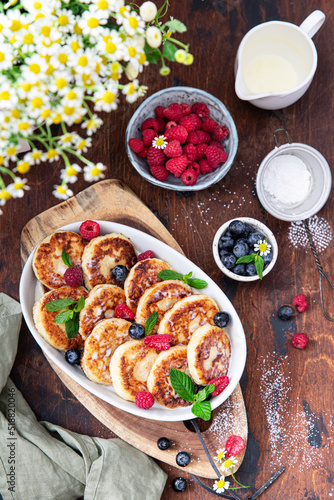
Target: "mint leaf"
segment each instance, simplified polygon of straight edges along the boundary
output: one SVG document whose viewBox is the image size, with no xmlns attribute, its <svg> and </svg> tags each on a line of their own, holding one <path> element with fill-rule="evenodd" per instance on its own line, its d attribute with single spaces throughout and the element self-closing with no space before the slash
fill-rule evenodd
<svg viewBox="0 0 334 500">
<path fill-rule="evenodd" d="M 246 255 L 237 259 L 236 264 L 243 263 L 250 263 L 254 261 L 255 261 L 256 255 L 257 254 L 253 253 L 249 255 Z"/>
<path fill-rule="evenodd" d="M 176 19 L 172 19 L 174 20 L 169 21 L 164 24 L 163 28 L 169 28 L 172 32 L 173 33 L 177 32 L 182 33 L 186 31 L 187 31 L 187 29 L 185 25 L 180 21 Z"/>
<path fill-rule="evenodd" d="M 187 279 L 186 283 L 193 288 L 197 289 L 201 289 L 205 288 L 208 284 L 206 281 L 199 279 Z"/>
<path fill-rule="evenodd" d="M 168 41 L 165 41 L 163 48 L 163 56 L 167 59 L 171 61 L 174 61 L 175 59 L 175 54 L 178 49 L 177 48 L 175 45 Z"/>
<path fill-rule="evenodd" d="M 76 301 L 72 299 L 68 298 L 63 298 L 65 299 L 58 299 L 47 303 L 44 308 L 48 311 L 58 311 L 76 303 Z"/>
<path fill-rule="evenodd" d="M 262 271 L 263 273 L 264 266 L 264 262 L 263 258 L 257 255 L 257 257 L 254 262 L 255 263 L 255 267 L 258 275 L 261 280 L 262 280 L 263 276 Z"/>
<path fill-rule="evenodd" d="M 150 47 L 146 41 L 144 51 L 148 62 L 156 64 L 162 57 L 162 55 L 159 49 L 153 48 Z"/>
<path fill-rule="evenodd" d="M 160 272 L 156 275 L 162 280 L 183 280 L 183 275 L 172 270 L 164 270 Z"/>
<path fill-rule="evenodd" d="M 74 309 L 75 312 L 80 312 L 85 306 L 85 300 L 83 296 L 81 296 L 79 300 L 75 306 Z"/>
<path fill-rule="evenodd" d="M 73 265 L 70 257 L 68 253 L 64 250 L 62 252 L 62 259 L 65 265 L 69 267 L 73 267 Z"/>
<path fill-rule="evenodd" d="M 195 395 L 195 398 L 196 402 L 201 402 L 205 400 L 206 400 L 210 393 L 214 391 L 215 387 L 214 384 L 211 384 L 205 387 Z"/>
<path fill-rule="evenodd" d="M 159 315 L 158 312 L 154 312 L 149 316 L 145 322 L 145 335 L 150 335 L 154 328 L 158 320 Z"/>
<path fill-rule="evenodd" d="M 192 413 L 196 416 L 206 421 L 210 420 L 212 410 L 211 405 L 209 401 L 205 401 L 201 402 L 195 402 L 192 407 Z"/>
<path fill-rule="evenodd" d="M 65 323 L 71 319 L 73 318 L 74 312 L 73 310 L 66 310 L 57 315 L 55 319 L 54 320 L 55 323 Z"/>
<path fill-rule="evenodd" d="M 74 313 L 73 318 L 66 322 L 65 324 L 65 328 L 66 334 L 68 339 L 72 339 L 78 332 L 79 328 L 79 313 Z"/>
<path fill-rule="evenodd" d="M 170 378 L 171 384 L 176 393 L 182 398 L 193 403 L 195 394 L 195 387 L 193 382 L 189 376 L 183 372 L 177 369 L 171 368 L 170 371 Z"/>
</svg>

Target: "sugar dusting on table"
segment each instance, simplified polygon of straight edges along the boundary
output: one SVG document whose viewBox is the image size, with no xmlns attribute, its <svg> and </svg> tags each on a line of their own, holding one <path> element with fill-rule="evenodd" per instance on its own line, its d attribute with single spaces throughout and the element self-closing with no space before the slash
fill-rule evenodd
<svg viewBox="0 0 334 500">
<path fill-rule="evenodd" d="M 331 225 L 323 218 L 316 215 L 309 219 L 309 228 L 316 248 L 319 253 L 326 249 L 332 240 L 333 235 Z M 296 248 L 304 248 L 306 252 L 310 249 L 307 235 L 302 221 L 291 222 L 288 232 L 288 241 Z"/>
</svg>

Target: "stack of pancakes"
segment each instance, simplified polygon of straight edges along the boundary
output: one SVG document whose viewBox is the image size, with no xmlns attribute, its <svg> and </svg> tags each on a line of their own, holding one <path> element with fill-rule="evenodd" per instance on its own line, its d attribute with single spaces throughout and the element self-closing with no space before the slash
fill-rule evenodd
<svg viewBox="0 0 334 500">
<path fill-rule="evenodd" d="M 172 268 L 169 264 L 157 258 L 150 258 L 137 262 L 136 252 L 130 240 L 121 234 L 113 233 L 95 238 L 88 243 L 80 236 L 73 232 L 59 230 L 41 242 L 35 251 L 33 262 L 33 268 L 37 278 L 44 286 L 46 293 L 35 303 L 33 312 L 36 329 L 47 342 L 57 349 L 65 351 L 72 347 L 83 347 L 81 368 L 89 379 L 99 384 L 112 385 L 119 396 L 133 402 L 138 391 L 149 390 L 157 402 L 167 408 L 173 409 L 191 404 L 176 394 L 170 383 L 170 368 L 172 367 L 187 373 L 198 385 L 206 385 L 210 380 L 227 374 L 231 355 L 231 346 L 228 336 L 224 330 L 215 326 L 213 319 L 219 309 L 215 301 L 203 294 L 194 294 L 192 289 L 181 280 L 160 281 L 158 272 Z M 143 325 L 152 312 L 158 312 L 158 319 L 152 334 L 169 334 L 171 338 L 171 349 L 161 352 L 145 345 L 143 340 L 132 340 L 128 332 L 132 322 L 115 317 L 115 307 L 119 304 L 126 304 L 135 315 L 135 322 Z M 85 300 L 85 306 L 80 313 L 78 333 L 70 340 L 66 337 L 65 324 L 54 323 L 55 318 L 61 311 L 47 311 L 44 305 L 53 300 L 67 298 L 78 300 L 82 295 Z M 67 268 L 62 259 L 63 249 L 68 253 L 73 264 L 82 268 L 85 287 L 68 287 L 63 279 Z M 118 265 L 124 266 L 130 271 L 124 283 L 114 281 L 111 270 Z"/>
</svg>

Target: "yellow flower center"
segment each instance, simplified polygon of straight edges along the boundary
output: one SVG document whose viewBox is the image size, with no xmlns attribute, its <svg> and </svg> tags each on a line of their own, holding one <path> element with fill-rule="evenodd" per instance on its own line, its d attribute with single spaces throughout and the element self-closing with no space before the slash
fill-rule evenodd
<svg viewBox="0 0 334 500">
<path fill-rule="evenodd" d="M 51 28 L 48 26 L 43 26 L 41 30 L 42 35 L 45 37 L 49 37 L 51 32 Z"/>
<path fill-rule="evenodd" d="M 120 7 L 119 12 L 124 18 L 125 16 L 127 11 L 128 11 L 127 7 L 123 6 L 124 7 Z"/>
<path fill-rule="evenodd" d="M 86 140 L 82 140 L 77 146 L 77 149 L 80 150 L 82 150 L 85 146 L 86 148 Z"/>
<path fill-rule="evenodd" d="M 56 150 L 54 149 L 50 149 L 47 153 L 47 155 L 46 155 L 48 159 L 53 158 L 55 158 L 58 154 Z"/>
<path fill-rule="evenodd" d="M 46 69 L 46 74 L 50 76 L 51 75 L 54 73 L 55 69 L 53 65 L 49 64 L 47 70 Z"/>
<path fill-rule="evenodd" d="M 159 146 L 163 145 L 164 143 L 164 139 L 160 138 L 159 137 L 156 141 L 156 145 Z"/>
<path fill-rule="evenodd" d="M 77 50 L 80 48 L 80 44 L 79 43 L 75 41 L 76 42 L 72 42 L 71 45 L 71 49 L 72 49 L 74 53 L 78 51 Z"/>
<path fill-rule="evenodd" d="M 19 130 L 27 130 L 30 126 L 31 125 L 27 122 L 20 122 L 18 126 Z"/>
<path fill-rule="evenodd" d="M 88 58 L 85 56 L 81 56 L 78 61 L 78 64 L 83 67 L 86 66 L 87 66 L 88 62 Z"/>
<path fill-rule="evenodd" d="M 13 109 L 11 112 L 12 116 L 17 119 L 20 118 L 20 111 L 16 109 Z"/>
<path fill-rule="evenodd" d="M 68 116 L 72 115 L 75 111 L 75 108 L 74 107 L 66 106 L 64 108 L 64 113 Z"/>
<path fill-rule="evenodd" d="M 225 461 L 223 465 L 224 465 L 225 468 L 229 468 L 232 467 L 233 463 L 232 460 L 229 459 Z"/>
<path fill-rule="evenodd" d="M 41 158 L 42 153 L 39 151 L 34 151 L 31 156 L 32 156 L 33 159 L 36 160 Z"/>
<path fill-rule="evenodd" d="M 23 44 L 27 44 L 28 45 L 33 44 L 34 39 L 33 38 L 33 34 L 29 33 L 28 33 L 24 35 L 23 40 Z"/>
<path fill-rule="evenodd" d="M 66 26 L 68 23 L 68 17 L 65 15 L 61 15 L 60 17 L 59 15 L 58 22 L 60 26 Z"/>
<path fill-rule="evenodd" d="M 15 190 L 19 190 L 23 188 L 24 186 L 25 185 L 21 182 L 15 182 L 14 184 L 14 188 Z"/>
<path fill-rule="evenodd" d="M 95 27 L 99 26 L 99 20 L 95 18 L 91 18 L 87 21 L 87 25 L 90 29 L 97 28 Z"/>
<path fill-rule="evenodd" d="M 110 42 L 106 43 L 106 52 L 110 54 L 114 53 L 116 50 L 116 46 L 113 42 Z"/>
<path fill-rule="evenodd" d="M 136 90 L 135 87 L 131 82 L 128 87 L 127 93 L 128 95 L 132 95 L 135 91 Z"/>
<path fill-rule="evenodd" d="M 31 104 L 33 108 L 33 109 L 40 108 L 43 104 L 43 100 L 39 97 L 35 97 L 37 98 L 32 99 Z"/>
<path fill-rule="evenodd" d="M 119 63 L 115 62 L 111 64 L 111 71 L 114 72 L 118 72 L 120 67 Z"/>
<path fill-rule="evenodd" d="M 262 252 L 266 251 L 267 247 L 268 246 L 264 243 L 261 243 L 259 246 L 259 251 Z"/>
<path fill-rule="evenodd" d="M 144 53 L 140 53 L 139 59 L 138 60 L 139 64 L 144 64 L 146 61 L 146 55 Z"/>
<path fill-rule="evenodd" d="M 1 190 L 0 193 L 0 199 L 2 199 L 9 200 L 11 197 L 10 193 L 5 190 Z"/>
<path fill-rule="evenodd" d="M 67 83 L 66 80 L 67 79 L 61 78 L 57 78 L 56 81 L 56 85 L 58 89 L 61 89 L 65 87 Z"/>
<path fill-rule="evenodd" d="M 172 34 L 172 32 L 173 31 L 169 30 L 166 35 L 168 39 L 169 38 L 170 38 Z"/>
<path fill-rule="evenodd" d="M 128 49 L 129 56 L 131 57 L 135 57 L 136 53 L 137 53 L 135 47 L 131 46 Z"/>
<path fill-rule="evenodd" d="M 225 481 L 223 480 L 219 480 L 217 483 L 217 487 L 220 488 L 224 488 L 225 484 Z"/>
<path fill-rule="evenodd" d="M 120 76 L 119 73 L 112 73 L 111 75 L 111 79 L 115 81 L 118 81 Z"/>
<path fill-rule="evenodd" d="M 68 136 L 63 137 L 63 141 L 64 143 L 71 142 L 73 137 L 71 134 L 66 135 Z"/>
<path fill-rule="evenodd" d="M 20 21 L 18 20 L 14 20 L 13 19 L 12 24 L 10 28 L 11 31 L 16 32 L 14 31 L 19 31 L 22 27 L 22 25 Z"/>
<path fill-rule="evenodd" d="M 41 112 L 41 117 L 44 119 L 49 118 L 51 115 L 51 111 L 50 109 L 46 109 Z"/>
<path fill-rule="evenodd" d="M 33 8 L 36 10 L 38 10 L 42 8 L 42 3 L 37 1 L 35 3 L 34 1 Z"/>
<path fill-rule="evenodd" d="M 128 20 L 129 22 L 130 27 L 134 29 L 137 29 L 139 24 L 137 19 L 135 17 L 131 16 L 130 16 Z"/>
<path fill-rule="evenodd" d="M 101 172 L 101 170 L 96 166 L 92 168 L 91 173 L 92 176 L 98 176 Z"/>
<path fill-rule="evenodd" d="M 220 452 L 217 456 L 217 459 L 220 460 L 224 457 L 224 452 Z"/>
<path fill-rule="evenodd" d="M 66 64 L 67 60 L 68 62 L 68 58 L 67 54 L 66 54 L 63 53 L 58 55 L 58 61 L 62 64 Z"/>
<path fill-rule="evenodd" d="M 16 148 L 17 147 L 13 146 L 9 148 L 8 148 L 7 153 L 10 157 L 11 156 L 16 154 Z"/>
<path fill-rule="evenodd" d="M 63 186 L 58 186 L 57 191 L 61 194 L 66 194 L 66 188 Z"/>
<path fill-rule="evenodd" d="M 9 100 L 10 98 L 10 93 L 7 91 L 2 91 L 4 92 L 0 92 L 0 100 Z"/>
<path fill-rule="evenodd" d="M 76 23 L 74 27 L 74 32 L 78 35 L 82 34 L 82 30 L 77 23 Z M 72 43 L 76 43 L 78 42 L 74 42 Z"/>
<path fill-rule="evenodd" d="M 102 10 L 106 10 L 108 8 L 108 4 L 107 0 L 99 0 L 97 3 L 97 5 L 98 9 Z"/>
<path fill-rule="evenodd" d="M 36 21 L 41 18 L 44 18 L 45 16 L 42 12 L 38 12 L 40 13 L 37 13 L 35 17 L 35 21 Z"/>
<path fill-rule="evenodd" d="M 5 54 L 2 52 L 0 52 L 0 62 L 4 61 L 5 57 Z"/>
<path fill-rule="evenodd" d="M 24 174 L 28 172 L 29 172 L 30 168 L 31 168 L 28 162 L 23 162 L 17 165 L 17 169 L 20 174 Z"/>
<path fill-rule="evenodd" d="M 73 176 L 77 174 L 77 171 L 71 166 L 67 168 L 67 175 L 69 176 Z"/>
<path fill-rule="evenodd" d="M 1 156 L 0 157 L 0 165 L 2 165 L 4 163 L 5 159 L 5 157 Z"/>
<path fill-rule="evenodd" d="M 40 73 L 40 66 L 36 63 L 32 63 L 34 64 L 29 65 L 29 70 L 33 73 L 37 74 Z"/>
<path fill-rule="evenodd" d="M 28 83 L 23 84 L 21 85 L 22 89 L 26 92 L 29 92 L 31 90 L 32 86 L 32 84 Z"/>
<path fill-rule="evenodd" d="M 102 98 L 103 102 L 108 103 L 108 104 L 114 102 L 115 98 L 115 96 L 112 92 L 108 91 L 106 91 L 103 96 Z"/>
<path fill-rule="evenodd" d="M 76 99 L 77 97 L 77 93 L 72 90 L 69 91 L 71 92 L 68 92 L 66 96 L 68 100 Z"/>
</svg>

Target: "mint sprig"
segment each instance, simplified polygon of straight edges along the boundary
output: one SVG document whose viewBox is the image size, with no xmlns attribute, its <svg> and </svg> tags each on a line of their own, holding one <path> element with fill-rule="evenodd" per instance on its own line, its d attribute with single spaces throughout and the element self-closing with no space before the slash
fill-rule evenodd
<svg viewBox="0 0 334 500">
<path fill-rule="evenodd" d="M 158 312 L 154 312 L 146 319 L 144 327 L 145 329 L 145 336 L 150 335 L 154 328 L 158 320 L 159 315 Z"/>
<path fill-rule="evenodd" d="M 67 337 L 69 339 L 73 338 L 79 330 L 79 312 L 84 308 L 85 304 L 85 300 L 82 295 L 78 301 L 68 298 L 62 299 L 58 299 L 51 301 L 46 304 L 44 308 L 48 311 L 59 311 L 67 307 L 71 308 L 61 312 L 55 317 L 54 322 L 60 324 L 64 323 Z"/>
<path fill-rule="evenodd" d="M 261 280 L 262 280 L 263 276 L 264 263 L 264 259 L 259 255 L 256 253 L 252 253 L 252 254 L 241 257 L 236 261 L 236 264 L 240 264 L 243 263 L 247 264 L 253 262 L 254 262 L 255 267 L 258 275 Z"/>
<path fill-rule="evenodd" d="M 158 277 L 162 280 L 179 280 L 183 281 L 190 286 L 196 289 L 202 289 L 204 288 L 209 284 L 205 281 L 200 279 L 192 278 L 191 279 L 192 273 L 193 272 L 187 273 L 189 274 L 182 275 L 182 274 L 172 270 L 164 270 L 158 273 Z"/>
<path fill-rule="evenodd" d="M 63 249 L 62 252 L 62 259 L 65 265 L 69 267 L 74 267 L 74 266 L 68 253 Z"/>
<path fill-rule="evenodd" d="M 194 415 L 207 421 L 210 419 L 212 410 L 210 402 L 206 400 L 210 393 L 214 391 L 215 387 L 213 384 L 208 385 L 196 394 L 195 386 L 191 378 L 185 373 L 172 367 L 170 370 L 170 378 L 172 387 L 181 398 L 193 403 L 192 409 L 191 410 Z"/>
</svg>

